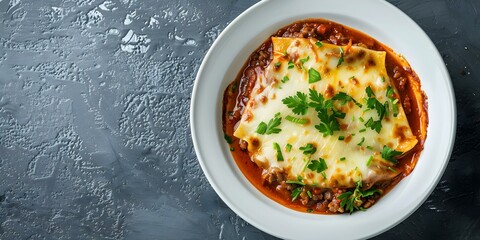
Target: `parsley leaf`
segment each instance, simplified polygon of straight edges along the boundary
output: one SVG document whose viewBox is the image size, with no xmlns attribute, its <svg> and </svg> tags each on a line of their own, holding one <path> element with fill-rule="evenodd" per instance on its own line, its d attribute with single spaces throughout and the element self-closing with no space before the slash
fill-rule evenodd
<svg viewBox="0 0 480 240">
<path fill-rule="evenodd" d="M 357 102 L 354 98 L 344 92 L 339 92 L 331 99 L 334 100 L 339 100 L 341 101 L 341 105 L 345 105 L 348 101 L 353 101 L 357 106 L 361 108 L 362 106 L 361 104 Z"/>
<path fill-rule="evenodd" d="M 360 206 L 364 203 L 365 198 L 369 198 L 374 196 L 376 194 L 381 194 L 381 191 L 375 188 L 371 188 L 367 190 L 363 191 L 362 189 L 362 185 L 361 181 L 358 181 L 356 187 L 354 191 L 348 191 L 344 193 L 343 193 L 337 197 L 341 201 L 339 206 L 343 208 L 351 213 L 356 210 L 360 210 L 364 209 Z"/>
<path fill-rule="evenodd" d="M 324 136 L 333 135 L 333 132 L 340 130 L 339 124 L 336 118 L 343 119 L 346 114 L 339 111 L 334 108 L 332 99 L 328 100 L 324 99 L 323 95 L 312 89 L 309 89 L 309 96 L 311 101 L 308 106 L 315 108 L 318 117 L 321 121 L 319 125 L 315 125 L 315 128 L 321 132 Z"/>
<path fill-rule="evenodd" d="M 303 93 L 297 91 L 296 95 L 291 96 L 284 99 L 282 101 L 287 107 L 291 108 L 294 113 L 298 115 L 304 115 L 307 113 L 308 105 L 307 95 Z"/>
<path fill-rule="evenodd" d="M 281 66 L 281 62 L 278 62 L 274 64 L 274 68 L 275 67 L 277 68 Z"/>
<path fill-rule="evenodd" d="M 317 82 L 321 80 L 321 76 L 320 73 L 313 68 L 310 68 L 308 71 L 308 78 L 309 76 L 308 82 L 309 84 Z"/>
<path fill-rule="evenodd" d="M 318 47 L 322 47 L 323 46 L 322 42 L 318 41 L 314 44 Z"/>
<path fill-rule="evenodd" d="M 267 128 L 267 124 L 265 122 L 261 122 L 258 126 L 256 130 L 257 133 L 260 134 L 265 134 Z"/>
<path fill-rule="evenodd" d="M 284 76 L 282 80 L 280 81 L 283 83 L 287 83 L 285 82 L 289 81 L 289 77 L 288 76 Z"/>
<path fill-rule="evenodd" d="M 314 148 L 314 145 L 310 143 L 309 142 L 306 146 L 298 148 L 301 150 L 302 150 L 305 155 L 314 154 L 316 151 L 317 150 L 315 146 Z"/>
<path fill-rule="evenodd" d="M 402 155 L 403 153 L 390 148 L 388 146 L 384 145 L 383 149 L 381 154 L 382 158 L 395 164 L 399 163 L 398 162 L 394 157 Z"/>
<path fill-rule="evenodd" d="M 259 134 L 268 134 L 266 135 L 275 134 L 281 132 L 281 128 L 277 128 L 281 123 L 282 118 L 280 117 L 278 112 L 268 123 L 268 124 L 262 121 L 257 128 L 256 131 Z"/>
<path fill-rule="evenodd" d="M 291 200 L 292 202 L 296 200 L 302 191 L 302 187 L 297 187 L 299 188 L 294 189 L 291 194 L 292 200 Z"/>
<path fill-rule="evenodd" d="M 308 166 L 309 169 L 315 172 L 320 173 L 327 169 L 328 169 L 328 167 L 324 159 L 323 158 L 319 158 L 319 160 L 312 160 Z"/>
<path fill-rule="evenodd" d="M 368 86 L 365 91 L 366 91 L 368 97 L 371 98 L 372 96 L 375 97 L 375 95 L 373 91 L 370 87 L 371 86 Z"/>
</svg>

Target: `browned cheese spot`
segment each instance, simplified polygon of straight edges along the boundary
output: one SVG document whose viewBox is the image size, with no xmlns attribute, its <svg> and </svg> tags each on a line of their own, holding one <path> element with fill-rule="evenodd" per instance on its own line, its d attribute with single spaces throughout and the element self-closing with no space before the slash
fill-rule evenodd
<svg viewBox="0 0 480 240">
<path fill-rule="evenodd" d="M 353 85 L 358 85 L 358 81 L 355 77 L 351 77 L 353 78 L 350 78 L 350 82 L 351 81 Z"/>
<path fill-rule="evenodd" d="M 352 140 L 352 136 L 350 135 L 349 135 L 343 140 L 347 143 L 348 143 Z"/>
<path fill-rule="evenodd" d="M 361 49 L 363 50 L 359 50 L 356 55 L 356 57 L 359 61 L 360 60 L 364 58 L 366 54 L 365 50 Z"/>
<path fill-rule="evenodd" d="M 329 84 L 328 84 L 324 94 L 326 98 L 332 98 L 334 95 L 334 91 L 333 87 Z"/>
<path fill-rule="evenodd" d="M 266 104 L 268 100 L 268 98 L 264 95 L 260 98 L 260 102 L 263 102 L 261 103 Z"/>
<path fill-rule="evenodd" d="M 261 144 L 259 139 L 255 137 L 251 137 L 250 139 L 250 143 L 252 147 L 252 148 L 257 149 L 259 148 Z"/>
<path fill-rule="evenodd" d="M 395 125 L 393 131 L 393 137 L 397 139 L 399 139 L 398 140 L 400 144 L 408 138 L 405 136 L 405 132 L 409 130 L 408 129 L 406 126 L 401 126 Z"/>
</svg>

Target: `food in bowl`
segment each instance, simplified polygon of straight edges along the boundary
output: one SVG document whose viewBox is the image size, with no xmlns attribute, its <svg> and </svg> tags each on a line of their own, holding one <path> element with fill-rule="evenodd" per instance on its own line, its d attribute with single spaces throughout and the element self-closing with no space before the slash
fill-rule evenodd
<svg viewBox="0 0 480 240">
<path fill-rule="evenodd" d="M 326 214 L 352 212 L 369 208 L 401 180 L 412 172 L 423 148 L 428 122 L 426 97 L 421 89 L 420 80 L 406 60 L 381 43 L 365 34 L 343 25 L 325 19 L 307 19 L 281 28 L 252 53 L 237 77 L 225 90 L 223 101 L 223 129 L 233 157 L 240 169 L 250 182 L 265 195 L 279 203 L 294 210 Z"/>
</svg>

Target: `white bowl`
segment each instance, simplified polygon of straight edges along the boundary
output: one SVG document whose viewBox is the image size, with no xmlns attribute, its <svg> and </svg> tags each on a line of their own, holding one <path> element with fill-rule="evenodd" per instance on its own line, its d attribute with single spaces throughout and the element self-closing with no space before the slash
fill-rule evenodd
<svg viewBox="0 0 480 240">
<path fill-rule="evenodd" d="M 225 29 L 212 46 L 205 57 L 197 75 L 192 96 L 190 121 L 193 141 L 199 162 L 207 178 L 214 189 L 226 204 L 242 218 L 259 229 L 278 237 L 290 239 L 360 239 L 374 236 L 391 228 L 406 218 L 422 204 L 433 190 L 444 172 L 452 150 L 456 127 L 455 99 L 448 72 L 436 48 L 426 34 L 407 15 L 383 0 L 347 0 L 329 1 L 307 0 L 265 0 L 254 5 L 239 16 Z M 421 79 L 423 89 L 428 97 L 428 108 L 429 122 L 427 139 L 422 154 L 414 171 L 367 211 L 340 215 L 323 215 L 298 212 L 287 208 L 266 197 L 247 180 L 236 165 L 223 138 L 222 123 L 222 99 L 225 88 L 236 76 L 250 54 L 278 29 L 296 21 L 308 18 L 325 18 L 352 27 L 369 35 L 390 47 L 396 52 L 404 55 Z"/>
</svg>

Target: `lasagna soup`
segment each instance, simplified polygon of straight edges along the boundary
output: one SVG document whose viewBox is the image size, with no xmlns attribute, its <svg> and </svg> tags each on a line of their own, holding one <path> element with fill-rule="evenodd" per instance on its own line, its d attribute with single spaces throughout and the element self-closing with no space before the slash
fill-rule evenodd
<svg viewBox="0 0 480 240">
<path fill-rule="evenodd" d="M 308 19 L 282 28 L 269 38 L 251 55 L 239 75 L 226 89 L 223 100 L 223 125 L 225 136 L 234 159 L 243 173 L 253 185 L 268 197 L 285 206 L 296 210 L 317 213 L 348 213 L 369 208 L 392 187 L 412 171 L 423 147 L 428 122 L 426 98 L 420 87 L 419 79 L 406 60 L 378 41 L 360 32 L 337 23 L 321 19 Z"/>
</svg>

